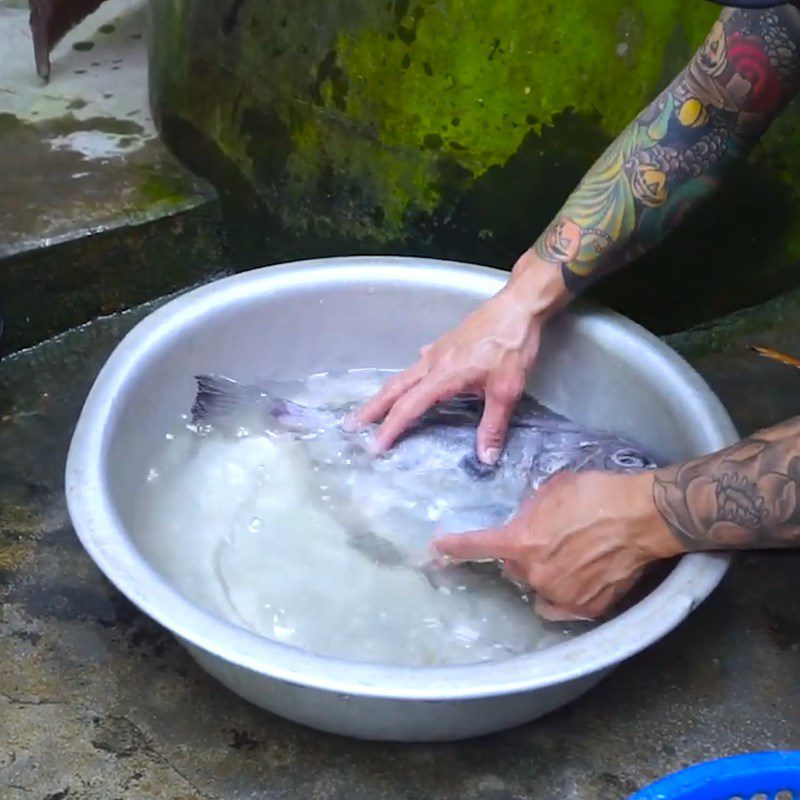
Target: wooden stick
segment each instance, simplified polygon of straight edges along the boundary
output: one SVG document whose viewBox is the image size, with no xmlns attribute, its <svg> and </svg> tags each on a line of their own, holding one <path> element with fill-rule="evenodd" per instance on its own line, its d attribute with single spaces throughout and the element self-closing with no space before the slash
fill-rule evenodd
<svg viewBox="0 0 800 800">
<path fill-rule="evenodd" d="M 762 356 L 786 365 L 800 368 L 800 359 L 782 353 L 771 348 L 760 346 L 750 345 L 750 349 Z"/>
</svg>

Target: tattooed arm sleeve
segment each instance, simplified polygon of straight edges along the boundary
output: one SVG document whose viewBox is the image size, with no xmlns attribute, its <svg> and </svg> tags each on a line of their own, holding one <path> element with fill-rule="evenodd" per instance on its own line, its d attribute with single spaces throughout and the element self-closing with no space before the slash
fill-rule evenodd
<svg viewBox="0 0 800 800">
<path fill-rule="evenodd" d="M 630 124 L 588 172 L 555 219 L 534 245 L 535 252 L 543 259 L 560 267 L 567 289 L 576 294 L 603 274 L 625 264 L 662 239 L 692 207 L 716 189 L 727 167 L 747 154 L 795 92 L 800 81 L 800 10 L 788 5 L 768 10 L 724 10 L 701 48 L 680 75 Z"/>
<path fill-rule="evenodd" d="M 668 526 L 688 550 L 794 547 L 800 546 L 800 416 L 778 426 L 758 433 L 723 451 L 656 472 L 653 491 L 655 505 Z"/>
</svg>

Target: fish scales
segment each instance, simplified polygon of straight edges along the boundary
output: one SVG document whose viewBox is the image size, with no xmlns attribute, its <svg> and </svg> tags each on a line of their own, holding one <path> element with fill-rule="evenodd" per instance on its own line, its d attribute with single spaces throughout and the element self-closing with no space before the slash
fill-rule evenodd
<svg viewBox="0 0 800 800">
<path fill-rule="evenodd" d="M 587 428 L 552 410 L 527 394 L 522 397 L 512 414 L 506 444 L 496 465 L 481 464 L 476 455 L 476 430 L 484 407 L 481 397 L 463 394 L 429 409 L 388 452 L 376 457 L 369 453 L 369 442 L 377 426 L 372 424 L 350 432 L 343 423 L 359 401 L 307 405 L 276 394 L 281 385 L 258 387 L 215 375 L 200 375 L 191 418 L 200 431 L 288 433 L 302 440 L 335 499 L 331 504 L 348 527 L 359 530 L 360 543 L 370 542 L 390 561 L 425 559 L 432 531 L 454 533 L 502 524 L 514 514 L 526 492 L 536 491 L 544 481 L 560 471 L 600 470 L 629 473 L 656 468 L 656 462 L 637 445 L 611 432 Z M 380 531 L 369 530 L 376 498 L 381 498 L 385 520 Z M 425 531 L 408 522 L 411 517 L 430 524 Z"/>
<path fill-rule="evenodd" d="M 527 397 L 516 408 L 504 453 L 495 467 L 482 466 L 475 457 L 476 428 L 483 407 L 479 397 L 463 396 L 431 409 L 387 454 L 373 458 L 367 447 L 375 426 L 348 433 L 341 424 L 351 410 L 372 395 L 389 376 L 386 370 L 363 370 L 247 386 L 219 376 L 200 376 L 192 414 L 194 425 L 177 418 L 143 468 L 140 485 L 133 487 L 136 512 L 131 530 L 140 551 L 165 579 L 201 608 L 247 630 L 289 646 L 332 657 L 396 665 L 431 666 L 487 662 L 550 647 L 593 626 L 589 622 L 547 623 L 531 611 L 529 590 L 503 579 L 497 564 L 431 565 L 428 545 L 436 532 L 474 529 L 501 522 L 514 513 L 522 497 L 559 470 L 596 468 L 629 471 L 651 468 L 652 462 L 636 446 L 607 432 L 590 431 Z"/>
</svg>

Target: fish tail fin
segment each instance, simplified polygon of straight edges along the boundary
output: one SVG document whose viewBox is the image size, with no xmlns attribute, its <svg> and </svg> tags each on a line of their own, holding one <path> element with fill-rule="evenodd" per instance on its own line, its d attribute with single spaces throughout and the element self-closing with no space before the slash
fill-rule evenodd
<svg viewBox="0 0 800 800">
<path fill-rule="evenodd" d="M 193 424 L 227 430 L 254 427 L 259 430 L 268 429 L 301 431 L 319 424 L 317 417 L 312 410 L 291 401 L 277 397 L 260 387 L 241 383 L 226 377 L 206 374 L 196 376 L 198 389 L 191 411 Z"/>
<path fill-rule="evenodd" d="M 771 348 L 755 345 L 750 345 L 748 348 L 762 356 L 786 365 L 800 368 L 800 360 L 792 356 L 784 354 Z"/>
<path fill-rule="evenodd" d="M 214 375 L 197 375 L 196 379 L 198 387 L 196 397 L 191 409 L 192 420 L 194 424 L 224 427 L 242 420 L 256 408 L 263 407 L 269 398 L 256 387 L 246 385 L 225 377 Z"/>
</svg>

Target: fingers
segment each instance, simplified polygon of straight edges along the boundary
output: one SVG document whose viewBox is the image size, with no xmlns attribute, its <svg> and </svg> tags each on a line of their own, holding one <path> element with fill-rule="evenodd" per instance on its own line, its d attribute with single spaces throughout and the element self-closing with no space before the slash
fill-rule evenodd
<svg viewBox="0 0 800 800">
<path fill-rule="evenodd" d="M 435 378 L 427 377 L 416 384 L 394 403 L 377 432 L 371 446 L 373 452 L 380 453 L 390 448 L 401 434 L 424 414 L 427 410 L 441 401 L 453 397 L 460 389 L 463 381 L 450 379 L 445 381 Z"/>
<path fill-rule="evenodd" d="M 524 379 L 520 376 L 504 376 L 499 378 L 490 378 L 485 394 L 485 407 L 477 432 L 477 453 L 479 460 L 486 464 L 492 465 L 497 462 L 505 442 L 510 418 L 524 389 Z"/>
<path fill-rule="evenodd" d="M 384 417 L 401 396 L 418 384 L 427 372 L 427 366 L 421 361 L 408 369 L 390 379 L 377 394 L 354 413 L 345 423 L 347 428 L 354 429 L 360 426 L 374 422 Z"/>
<path fill-rule="evenodd" d="M 433 542 L 435 550 L 458 561 L 513 559 L 519 550 L 519 544 L 513 527 L 509 526 L 444 536 Z"/>
<path fill-rule="evenodd" d="M 503 562 L 502 575 L 506 580 L 509 580 L 523 586 L 529 586 L 529 579 L 523 567 L 516 562 L 507 560 Z"/>
<path fill-rule="evenodd" d="M 598 585 L 593 593 L 574 598 L 570 601 L 563 601 L 562 605 L 555 601 L 551 601 L 541 594 L 537 594 L 534 600 L 534 611 L 545 620 L 552 621 L 595 620 L 604 616 L 612 610 L 622 598 L 633 588 L 640 578 L 644 570 L 639 568 L 627 579 L 604 586 Z"/>
<path fill-rule="evenodd" d="M 564 608 L 552 603 L 538 595 L 534 598 L 533 607 L 534 612 L 543 619 L 552 622 L 585 621 L 591 618 L 586 616 L 577 614 Z"/>
</svg>

